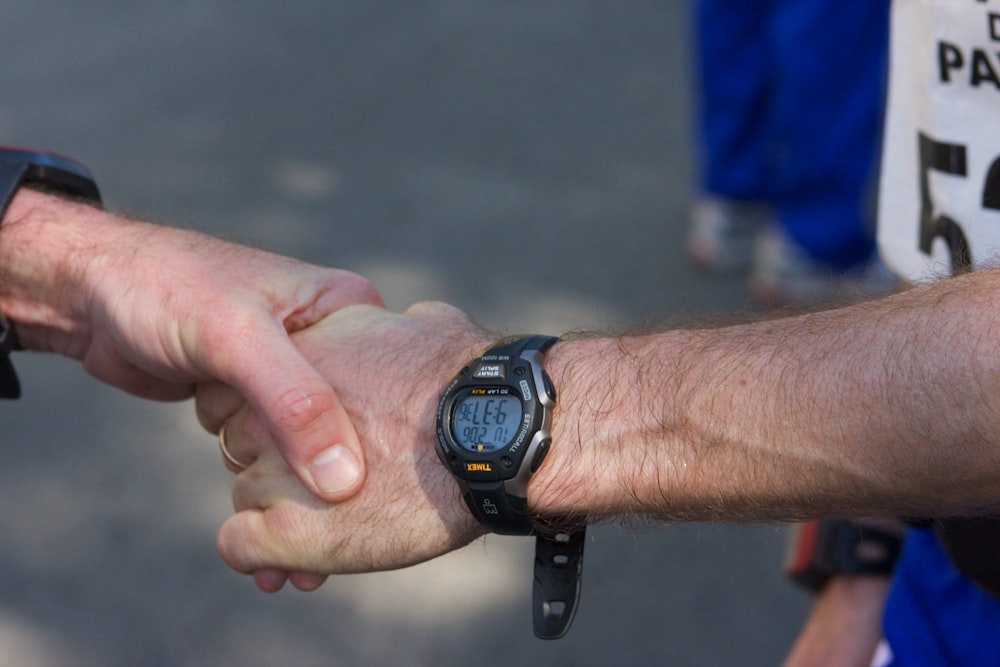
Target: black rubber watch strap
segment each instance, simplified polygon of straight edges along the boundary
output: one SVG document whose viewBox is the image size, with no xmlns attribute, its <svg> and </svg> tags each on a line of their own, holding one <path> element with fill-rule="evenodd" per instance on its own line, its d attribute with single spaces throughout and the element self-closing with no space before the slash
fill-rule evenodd
<svg viewBox="0 0 1000 667">
<path fill-rule="evenodd" d="M 787 575 L 796 583 L 812 591 L 819 591 L 832 576 L 842 575 L 890 576 L 901 551 L 902 543 L 900 535 L 868 525 L 844 520 L 817 520 L 797 524 L 791 536 L 785 570 Z"/>
<path fill-rule="evenodd" d="M 19 188 L 23 185 L 24 179 L 29 167 L 29 163 L 22 161 L 5 161 L 0 158 L 0 223 L 14 196 Z"/>
<path fill-rule="evenodd" d="M 468 483 L 469 491 L 464 495 L 464 499 L 475 518 L 492 532 L 507 535 L 529 535 L 535 533 L 535 526 L 528 514 L 527 499 L 507 494 L 502 481 L 490 483 Z"/>
<path fill-rule="evenodd" d="M 512 357 L 516 357 L 525 351 L 536 350 L 544 353 L 553 345 L 557 342 L 558 338 L 553 336 L 541 335 L 532 335 L 527 337 L 505 339 L 490 347 L 487 352 L 492 352 L 505 351 L 510 353 Z"/>
<path fill-rule="evenodd" d="M 541 639 L 559 639 L 567 633 L 574 619 L 582 587 L 583 554 L 585 542 L 585 527 L 581 526 L 574 532 L 564 532 L 537 525 L 529 514 L 526 499 L 506 493 L 503 482 L 484 484 L 469 483 L 466 501 L 475 517 L 494 532 L 503 534 L 536 535 L 532 598 L 534 635 Z M 525 352 L 536 350 L 544 354 L 558 339 L 554 337 L 535 335 L 512 341 L 507 339 L 488 349 L 489 353 L 503 352 L 515 359 Z M 554 526 L 559 522 L 546 522 Z M 544 387 L 538 391 L 552 390 Z M 532 464 L 526 460 L 524 465 Z"/>
<path fill-rule="evenodd" d="M 533 596 L 533 612 L 534 634 L 541 639 L 558 639 L 566 634 L 574 618 L 582 587 L 583 556 L 585 541 L 585 529 L 581 528 L 578 532 L 557 534 L 553 536 L 539 535 L 536 539 Z"/>
<path fill-rule="evenodd" d="M 10 352 L 17 348 L 15 332 L 6 317 L 0 311 L 0 399 L 16 399 L 20 397 L 21 393 L 20 383 L 12 362 L 9 357 Z"/>
<path fill-rule="evenodd" d="M 20 383 L 14 367 L 9 355 L 16 347 L 15 337 L 13 327 L 0 311 L 0 399 L 14 400 L 20 398 L 21 392 Z M 14 195 L 21 186 L 28 167 L 27 162 L 8 162 L 0 161 L 0 225 Z"/>
</svg>

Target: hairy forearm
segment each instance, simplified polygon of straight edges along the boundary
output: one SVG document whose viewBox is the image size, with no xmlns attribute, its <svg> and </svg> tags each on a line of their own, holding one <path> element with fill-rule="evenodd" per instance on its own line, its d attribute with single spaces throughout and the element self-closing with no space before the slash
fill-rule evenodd
<svg viewBox="0 0 1000 667">
<path fill-rule="evenodd" d="M 115 247 L 119 242 L 116 236 L 124 225 L 109 214 L 96 208 L 22 188 L 12 200 L 0 228 L 0 308 L 17 324 L 20 341 L 27 347 L 73 355 L 74 340 L 85 338 L 89 303 L 88 277 L 96 273 L 104 255 L 100 249 Z"/>
<path fill-rule="evenodd" d="M 942 515 L 980 511 L 1000 505 L 1000 339 L 1000 273 L 990 271 L 919 288 L 890 298 L 833 311 L 721 329 L 675 331 L 640 337 L 570 340 L 554 347 L 546 363 L 561 396 L 555 417 L 552 452 L 530 487 L 531 505 L 541 513 L 586 512 L 595 514 L 650 513 L 666 519 L 788 519 L 812 516 L 889 514 Z"/>
<path fill-rule="evenodd" d="M 26 348 L 80 358 L 91 341 L 94 327 L 112 304 L 106 303 L 108 299 L 130 294 L 144 278 L 161 284 L 163 294 L 178 290 L 187 283 L 196 287 L 204 266 L 193 260 L 186 261 L 183 253 L 205 243 L 207 237 L 196 232 L 157 225 L 120 216 L 92 206 L 22 187 L 13 199 L 0 226 L 0 309 L 16 324 L 19 340 Z M 168 257 L 175 263 L 185 260 L 183 270 L 166 271 Z"/>
</svg>

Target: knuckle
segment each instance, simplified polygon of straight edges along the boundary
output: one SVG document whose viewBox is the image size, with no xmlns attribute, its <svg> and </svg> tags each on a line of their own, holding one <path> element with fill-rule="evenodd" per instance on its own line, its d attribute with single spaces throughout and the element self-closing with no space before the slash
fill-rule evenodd
<svg viewBox="0 0 1000 667">
<path fill-rule="evenodd" d="M 430 300 L 423 300 L 413 304 L 406 310 L 406 314 L 410 315 L 425 314 L 433 314 L 437 313 L 444 314 L 456 309 L 442 301 Z"/>
<path fill-rule="evenodd" d="M 380 306 L 384 305 L 381 295 L 369 279 L 359 274 L 348 271 L 330 269 L 328 274 L 330 283 L 338 289 L 349 295 L 352 302 Z"/>
<path fill-rule="evenodd" d="M 301 434 L 310 432 L 323 423 L 325 415 L 338 407 L 338 403 L 330 387 L 296 387 L 285 392 L 278 397 L 273 407 L 274 424 L 281 432 Z"/>
</svg>

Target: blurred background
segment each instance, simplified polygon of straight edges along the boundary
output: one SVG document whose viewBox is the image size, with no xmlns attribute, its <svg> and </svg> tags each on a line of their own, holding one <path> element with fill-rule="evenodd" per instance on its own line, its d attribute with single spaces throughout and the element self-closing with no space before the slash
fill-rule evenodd
<svg viewBox="0 0 1000 667">
<path fill-rule="evenodd" d="M 320 264 L 352 269 L 370 277 L 393 309 L 427 298 L 453 302 L 485 325 L 511 332 L 680 324 L 718 312 L 746 309 L 742 280 L 696 273 L 683 255 L 692 180 L 688 24 L 685 2 L 580 0 L 492 2 L 487 0 L 238 2 L 179 0 L 169 3 L 43 0 L 7 6 L 0 27 L 0 141 L 62 152 L 90 166 L 110 208 L 220 235 Z M 780 526 L 703 525 L 595 528 L 590 534 L 581 609 L 568 638 L 547 644 L 531 636 L 530 604 L 531 540 L 491 537 L 445 558 L 406 571 L 334 578 L 316 593 L 261 594 L 249 579 L 228 570 L 214 552 L 215 529 L 230 512 L 229 475 L 222 466 L 215 438 L 197 427 L 192 406 L 145 403 L 99 384 L 68 360 L 20 353 L 15 359 L 25 388 L 22 401 L 1 404 L 0 529 L 0 665 L 511 665 L 775 665 L 794 636 L 809 601 L 780 575 L 784 533 Z"/>
</svg>

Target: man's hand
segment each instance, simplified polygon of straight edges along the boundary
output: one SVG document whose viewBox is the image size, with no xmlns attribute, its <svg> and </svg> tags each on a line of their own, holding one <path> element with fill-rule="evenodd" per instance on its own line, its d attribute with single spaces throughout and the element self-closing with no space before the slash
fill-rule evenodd
<svg viewBox="0 0 1000 667">
<path fill-rule="evenodd" d="M 294 584 L 304 590 L 318 585 L 326 574 L 392 569 L 415 564 L 467 544 L 483 532 L 464 505 L 457 485 L 434 452 L 436 406 L 441 389 L 460 367 L 490 344 L 493 338 L 473 325 L 460 311 L 440 303 L 423 303 L 398 316 L 366 305 L 345 309 L 293 337 L 303 355 L 333 383 L 357 429 L 365 451 L 369 475 L 360 494 L 335 506 L 313 498 L 286 468 L 254 413 L 243 410 L 226 425 L 227 447 L 236 460 L 250 464 L 237 475 L 232 493 L 237 514 L 222 526 L 218 541 L 219 551 L 228 564 L 241 572 L 254 573 L 259 587 L 269 591 L 281 587 L 289 570 Z M 226 413 L 231 398 L 216 384 L 199 389 L 199 410 L 211 421 Z"/>
<path fill-rule="evenodd" d="M 284 457 L 312 492 L 327 499 L 342 499 L 355 493 L 365 478 L 363 457 L 353 426 L 329 383 L 304 360 L 287 335 L 349 304 L 382 304 L 381 299 L 368 280 L 351 273 L 322 268 L 193 232 L 134 221 L 22 188 L 12 203 L 0 233 L 0 306 L 15 324 L 21 342 L 30 349 L 55 352 L 81 360 L 87 371 L 103 381 L 137 395 L 158 400 L 179 400 L 193 395 L 195 383 L 216 379 L 235 388 L 256 410 Z M 203 426 L 216 433 L 222 421 L 203 418 Z"/>
</svg>

